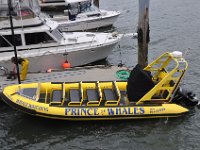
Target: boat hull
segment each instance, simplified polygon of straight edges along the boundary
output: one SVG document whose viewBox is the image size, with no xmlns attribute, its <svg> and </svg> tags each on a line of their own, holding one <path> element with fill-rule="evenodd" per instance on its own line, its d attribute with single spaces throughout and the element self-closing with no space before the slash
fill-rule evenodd
<svg viewBox="0 0 200 150">
<path fill-rule="evenodd" d="M 179 84 L 187 68 L 187 63 L 181 55 L 177 58 L 177 52 L 163 54 L 145 68 L 143 69 L 139 66 L 134 67 L 130 74 L 128 80 L 118 81 L 85 81 L 67 82 L 63 81 L 57 82 L 38 82 L 26 84 L 14 85 L 8 86 L 3 89 L 2 98 L 5 102 L 16 109 L 32 115 L 55 119 L 74 120 L 108 120 L 131 119 L 159 118 L 172 117 L 178 117 L 190 111 L 189 110 L 186 105 L 182 104 L 183 100 L 178 102 L 173 95 L 177 95 L 173 91 L 180 87 Z M 168 72 L 166 70 L 170 64 L 169 61 L 174 62 L 175 68 Z M 154 71 L 154 76 L 150 76 L 151 71 Z M 162 66 L 158 70 L 157 66 Z M 181 63 L 181 67 L 179 67 L 179 63 Z M 163 73 L 159 71 L 163 69 Z"/>
<path fill-rule="evenodd" d="M 49 52 L 49 50 L 38 50 L 38 53 L 35 49 L 34 53 L 38 54 L 36 55 L 31 56 L 31 50 L 25 50 L 24 52 L 20 52 L 19 50 L 20 56 L 20 57 L 24 57 L 29 59 L 30 63 L 29 64 L 29 72 L 43 72 L 48 70 L 49 69 L 63 69 L 62 65 L 67 59 L 70 63 L 72 68 L 73 67 L 85 65 L 99 60 L 105 59 L 111 52 L 113 48 L 114 48 L 118 41 L 106 45 L 103 45 L 87 48 L 80 50 L 78 49 L 74 51 L 69 51 L 65 52 L 65 50 L 57 50 L 54 52 Z M 13 66 L 13 65 L 10 60 L 5 60 L 7 61 L 0 61 L 0 66 L 2 66 L 8 69 L 8 70 L 12 70 Z M 11 56 L 13 55 L 13 51 L 9 52 L 5 52 L 3 55 L 7 56 Z M 54 49 L 58 49 L 56 48 L 54 47 Z"/>
<path fill-rule="evenodd" d="M 65 32 L 70 31 L 83 31 L 87 30 L 96 29 L 109 26 L 112 26 L 117 19 L 120 14 L 119 12 L 113 12 L 113 14 L 106 16 L 98 17 L 86 18 L 82 19 L 78 19 L 74 21 L 61 21 L 57 20 L 59 25 L 58 27 L 61 31 Z"/>
<path fill-rule="evenodd" d="M 16 99 L 11 99 L 9 98 L 5 95 L 1 93 L 1 97 L 5 103 L 17 110 L 21 111 L 30 115 L 37 116 L 54 119 L 78 121 L 79 120 L 109 120 L 140 119 L 161 118 L 175 117 L 179 117 L 183 115 L 189 111 L 185 108 L 176 104 L 170 104 L 154 105 L 128 106 L 106 107 L 90 107 L 86 106 L 72 107 L 56 107 L 50 106 L 46 104 L 42 104 L 31 102 L 27 102 L 26 100 L 18 98 Z"/>
</svg>

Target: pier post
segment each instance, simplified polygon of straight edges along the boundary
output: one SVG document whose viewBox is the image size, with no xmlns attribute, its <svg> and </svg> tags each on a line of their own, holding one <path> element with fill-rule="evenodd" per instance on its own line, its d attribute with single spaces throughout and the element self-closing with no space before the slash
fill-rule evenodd
<svg viewBox="0 0 200 150">
<path fill-rule="evenodd" d="M 99 8 L 99 0 L 93 0 L 93 4 L 98 8 Z"/>
<path fill-rule="evenodd" d="M 14 32 L 13 23 L 12 17 L 13 9 L 12 1 L 10 0 L 8 0 L 8 5 L 9 13 L 9 17 L 11 28 L 12 38 L 12 42 L 13 44 L 15 57 L 18 63 L 18 59 L 16 45 L 15 37 L 14 34 L 15 36 Z M 19 71 L 19 65 L 20 64 L 16 63 L 17 75 L 18 79 L 18 83 L 21 84 L 20 76 Z"/>
<path fill-rule="evenodd" d="M 139 0 L 139 11 L 138 28 L 137 30 L 138 34 L 138 64 L 140 64 L 142 68 L 145 68 L 148 64 L 148 44 L 150 40 L 149 32 L 150 34 L 149 25 L 149 0 Z"/>
</svg>

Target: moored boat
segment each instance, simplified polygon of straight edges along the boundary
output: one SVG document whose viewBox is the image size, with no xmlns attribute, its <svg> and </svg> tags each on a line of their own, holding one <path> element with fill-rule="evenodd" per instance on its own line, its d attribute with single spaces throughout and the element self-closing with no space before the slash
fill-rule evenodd
<svg viewBox="0 0 200 150">
<path fill-rule="evenodd" d="M 47 8 L 51 9 L 47 11 L 42 11 L 51 16 L 52 20 L 57 21 L 59 25 L 58 28 L 62 31 L 84 31 L 92 29 L 98 29 L 102 27 L 112 26 L 117 19 L 119 17 L 120 13 L 119 11 L 112 11 L 104 10 L 100 9 L 93 5 L 93 2 L 90 0 L 62 0 L 64 1 L 57 0 L 43 1 L 39 0 L 40 5 L 42 9 Z M 55 13 L 55 11 L 58 6 L 59 8 Z"/>
<path fill-rule="evenodd" d="M 35 1 L 14 1 L 12 4 L 13 23 L 15 42 L 16 47 L 18 51 L 18 56 L 24 58 L 28 58 L 30 62 L 29 65 L 29 72 L 44 72 L 49 69 L 63 69 L 62 64 L 67 61 L 71 63 L 71 67 L 80 66 L 104 59 L 110 54 L 112 50 L 122 37 L 122 34 L 105 33 L 85 32 L 60 32 L 57 27 L 58 27 L 58 23 L 41 15 L 38 17 L 32 7 L 28 7 L 33 5 Z M 0 40 L 0 66 L 12 71 L 13 65 L 10 58 L 14 56 L 13 50 L 12 33 L 9 19 L 7 2 L 0 1 Z"/>
<path fill-rule="evenodd" d="M 180 82 L 184 75 L 188 65 L 184 58 L 182 57 L 182 53 L 176 52 L 171 53 L 166 53 L 162 55 L 150 64 L 143 70 L 137 65 L 132 71 L 128 80 L 129 81 L 91 81 L 63 82 L 53 82 L 35 83 L 6 86 L 2 93 L 2 98 L 7 104 L 16 109 L 32 115 L 49 118 L 71 120 L 99 120 L 122 119 L 137 119 L 150 118 L 173 117 L 178 117 L 188 112 L 189 110 L 183 101 L 189 101 L 195 105 L 197 104 L 197 101 L 191 101 L 195 97 L 187 98 L 186 96 L 182 102 L 181 98 L 177 99 L 178 90 L 180 86 Z"/>
</svg>

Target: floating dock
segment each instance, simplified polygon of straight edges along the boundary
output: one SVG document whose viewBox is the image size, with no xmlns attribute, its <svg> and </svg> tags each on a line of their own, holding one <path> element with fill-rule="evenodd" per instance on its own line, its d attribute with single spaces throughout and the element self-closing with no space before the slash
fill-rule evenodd
<svg viewBox="0 0 200 150">
<path fill-rule="evenodd" d="M 89 66 L 72 68 L 64 70 L 52 70 L 51 72 L 39 73 L 29 73 L 27 74 L 27 78 L 24 82 L 23 80 L 22 83 L 41 82 L 63 82 L 86 81 L 106 81 L 119 80 L 116 75 L 116 72 L 120 70 L 128 70 L 128 68 L 126 67 L 122 67 L 106 65 L 100 65 L 96 66 Z M 6 86 L 14 84 L 18 84 L 18 80 L 17 79 L 13 80 L 7 79 L 8 78 L 4 75 L 0 76 L 0 92 L 2 92 L 3 88 Z"/>
</svg>

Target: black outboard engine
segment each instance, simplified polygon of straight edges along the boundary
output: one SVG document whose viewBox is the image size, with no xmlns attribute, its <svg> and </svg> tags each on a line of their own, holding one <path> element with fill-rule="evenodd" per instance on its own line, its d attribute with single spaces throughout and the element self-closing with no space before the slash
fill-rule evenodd
<svg viewBox="0 0 200 150">
<path fill-rule="evenodd" d="M 199 101 L 200 103 L 199 99 L 198 101 L 195 94 L 190 91 L 188 91 L 179 87 L 179 88 L 176 93 L 172 101 L 178 104 L 185 106 L 193 106 L 198 105 L 200 104 Z"/>
</svg>

